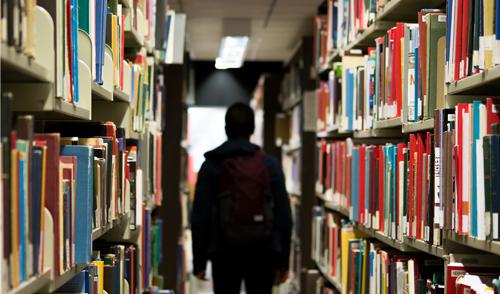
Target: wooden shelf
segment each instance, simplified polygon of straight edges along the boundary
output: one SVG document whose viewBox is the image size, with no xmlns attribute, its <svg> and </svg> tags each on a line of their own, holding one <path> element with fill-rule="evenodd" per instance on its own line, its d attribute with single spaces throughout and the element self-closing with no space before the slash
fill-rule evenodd
<svg viewBox="0 0 500 294">
<path fill-rule="evenodd" d="M 347 46 L 343 51 L 348 51 L 352 49 L 361 49 L 370 47 L 375 45 L 375 38 L 385 35 L 389 29 L 393 27 L 395 23 L 391 22 L 377 21 L 371 25 L 364 31 L 358 35 L 356 39 Z"/>
<path fill-rule="evenodd" d="M 50 75 L 50 71 L 41 65 L 34 59 L 30 58 L 23 53 L 17 52 L 15 48 L 2 43 L 1 46 L 1 67 L 2 83 L 17 82 L 51 82 L 54 80 Z"/>
<path fill-rule="evenodd" d="M 411 133 L 425 131 L 434 129 L 434 119 L 429 119 L 427 120 L 421 121 L 413 123 L 407 123 L 403 124 L 402 132 L 405 133 Z"/>
<path fill-rule="evenodd" d="M 354 132 L 354 133 L 353 137 L 361 139 L 362 138 L 397 138 L 401 137 L 401 131 L 398 129 L 393 129 L 389 128 L 387 129 L 373 129 L 358 131 Z"/>
<path fill-rule="evenodd" d="M 448 253 L 443 247 L 434 245 L 428 244 L 420 240 L 412 239 L 409 238 L 405 236 L 404 239 L 404 243 L 422 252 L 424 252 L 431 255 L 442 258 Z"/>
<path fill-rule="evenodd" d="M 457 94 L 464 95 L 490 95 L 498 92 L 500 80 L 500 65 L 489 70 L 467 77 L 466 78 L 452 83 L 448 85 L 448 94 L 457 95 Z"/>
<path fill-rule="evenodd" d="M 479 240 L 473 237 L 467 236 L 462 236 L 452 231 L 447 231 L 445 234 L 447 240 L 457 243 L 461 245 L 476 249 L 500 256 L 500 241 L 495 241 Z"/>
<path fill-rule="evenodd" d="M 16 294 L 31 293 L 35 293 L 39 292 L 39 290 L 45 287 L 50 283 L 51 279 L 51 271 L 52 270 L 48 269 L 42 273 L 29 279 L 16 288 L 9 291 L 8 294 Z"/>
<path fill-rule="evenodd" d="M 402 124 L 401 118 L 391 118 L 393 119 L 388 119 L 384 120 L 374 121 L 374 129 L 378 129 L 391 128 L 400 127 Z"/>
<path fill-rule="evenodd" d="M 111 101 L 113 101 L 113 93 L 107 90 L 100 85 L 94 82 L 92 82 L 92 94 L 93 98 L 100 100 Z"/>
<path fill-rule="evenodd" d="M 342 287 L 341 283 L 334 278 L 329 275 L 328 273 L 319 262 L 315 260 L 315 264 L 318 270 L 322 276 L 338 293 L 342 293 Z"/>
<path fill-rule="evenodd" d="M 128 95 L 124 92 L 117 88 L 115 88 L 113 94 L 115 101 L 125 102 L 130 103 L 130 96 Z"/>
<path fill-rule="evenodd" d="M 128 213 L 119 217 L 119 218 L 107 223 L 107 224 L 102 227 L 94 229 L 92 232 L 92 240 L 94 241 L 100 238 L 106 234 L 108 232 L 114 228 L 126 222 L 129 218 L 129 213 Z"/>
<path fill-rule="evenodd" d="M 54 112 L 70 117 L 85 120 L 89 120 L 90 118 L 90 112 L 87 110 L 81 108 L 76 105 L 73 104 L 56 98 L 55 104 L 54 107 Z"/>
<path fill-rule="evenodd" d="M 319 139 L 325 139 L 346 138 L 351 136 L 353 132 L 349 132 L 339 131 L 337 125 L 332 125 L 334 126 L 328 126 L 326 130 L 317 132 L 316 137 Z"/>
<path fill-rule="evenodd" d="M 370 229 L 360 225 L 357 225 L 355 228 L 359 231 L 372 238 L 374 238 L 385 244 L 402 252 L 413 252 L 417 251 L 416 249 L 412 247 L 401 241 L 395 240 L 385 235 L 381 232 Z"/>
<path fill-rule="evenodd" d="M 377 15 L 376 17 L 376 21 L 394 21 L 417 22 L 418 20 L 417 11 L 420 11 L 422 9 L 439 8 L 446 2 L 442 0 L 392 0 L 387 3 Z"/>
</svg>

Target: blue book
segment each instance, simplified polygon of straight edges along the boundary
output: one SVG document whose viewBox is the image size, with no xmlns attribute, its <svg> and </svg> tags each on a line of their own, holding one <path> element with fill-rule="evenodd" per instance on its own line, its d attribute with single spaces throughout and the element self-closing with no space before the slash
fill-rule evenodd
<svg viewBox="0 0 500 294">
<path fill-rule="evenodd" d="M 390 187 L 391 191 L 390 195 L 391 203 L 390 201 L 391 209 L 390 213 L 391 219 L 391 224 L 390 231 L 393 236 L 395 236 L 396 232 L 395 228 L 396 224 L 396 214 L 397 210 L 396 201 L 396 193 L 397 185 L 396 187 L 397 171 L 397 146 L 395 145 L 391 145 L 390 150 L 391 154 L 390 167 L 391 183 Z"/>
<path fill-rule="evenodd" d="M 472 223 L 472 235 L 476 238 L 478 233 L 477 220 L 477 187 L 478 189 L 477 180 L 477 160 L 476 156 L 477 146 L 476 140 L 478 140 L 480 136 L 480 116 L 479 112 L 481 101 L 473 101 L 473 119 L 472 142 L 472 190 L 471 201 Z"/>
<path fill-rule="evenodd" d="M 500 0 L 496 0 L 495 3 L 495 39 L 499 41 L 500 41 Z"/>
<path fill-rule="evenodd" d="M 26 241 L 24 237 L 25 235 L 25 221 L 24 217 L 25 213 L 25 204 L 26 206 L 25 200 L 26 194 L 24 182 L 25 182 L 25 160 L 20 159 L 19 162 L 19 184 L 18 182 L 19 188 L 19 230 L 20 252 L 19 251 L 20 259 L 20 280 L 25 282 L 26 278 L 25 274 L 26 270 L 25 266 L 26 264 Z"/>
<path fill-rule="evenodd" d="M 56 293 L 89 293 L 90 288 L 90 278 L 89 271 L 85 269 L 80 272 L 73 277 L 73 278 L 58 289 L 57 289 Z"/>
<path fill-rule="evenodd" d="M 418 68 L 419 56 L 419 52 L 418 47 L 415 47 L 414 51 L 415 51 L 414 55 L 415 59 L 415 66 L 414 70 L 415 82 L 414 104 L 414 109 L 415 107 L 414 114 L 414 121 L 418 121 L 418 119 L 421 107 L 419 107 L 419 99 L 418 95 L 419 91 L 418 92 L 419 86 L 418 88 L 419 82 L 419 77 L 418 72 L 419 72 Z"/>
<path fill-rule="evenodd" d="M 104 61 L 105 49 L 104 51 L 105 46 L 106 24 L 107 4 L 105 0 L 96 0 L 95 5 L 96 5 L 95 9 L 96 13 L 96 34 L 95 38 L 96 42 L 95 47 L 96 45 L 96 83 L 101 85 L 104 83 L 102 78 Z"/>
<path fill-rule="evenodd" d="M 390 221 L 389 217 L 390 213 L 390 207 L 389 209 L 390 200 L 389 196 L 390 190 L 390 182 L 391 178 L 389 173 L 390 159 L 391 161 L 389 146 L 387 145 L 383 147 L 383 154 L 385 162 L 385 171 L 384 169 L 385 174 L 384 195 L 381 197 L 384 197 L 384 225 L 385 231 L 390 231 Z"/>
<path fill-rule="evenodd" d="M 170 14 L 168 14 L 166 20 L 165 28 L 164 39 L 163 50 L 165 50 L 165 53 L 168 47 L 168 41 L 170 33 L 171 24 L 172 20 L 172 15 Z"/>
<path fill-rule="evenodd" d="M 446 14 L 447 14 L 446 18 L 447 22 L 446 37 L 446 64 L 449 64 L 451 56 L 450 55 L 450 50 L 451 30 L 451 25 L 453 20 L 452 18 L 453 6 L 453 2 L 455 1 L 447 1 L 447 10 Z"/>
<path fill-rule="evenodd" d="M 351 176 L 351 204 L 353 211 L 353 220 L 358 223 L 359 219 L 359 178 L 360 152 L 359 147 L 352 147 L 352 153 Z"/>
<path fill-rule="evenodd" d="M 75 156 L 77 161 L 76 179 L 76 201 L 77 214 L 75 218 L 75 264 L 85 264 L 91 262 L 92 240 L 92 225 L 93 203 L 93 179 L 94 177 L 93 172 L 94 156 L 92 147 L 80 145 L 68 145 L 61 148 L 61 155 L 66 156 Z"/>
<path fill-rule="evenodd" d="M 348 121 L 348 125 L 347 130 L 351 131 L 353 130 L 354 114 L 353 102 L 355 98 L 354 95 L 354 74 L 353 70 L 349 69 L 347 69 L 346 74 L 346 98 L 345 96 L 346 102 L 346 114 Z"/>
<path fill-rule="evenodd" d="M 71 20 L 72 52 L 73 74 L 73 103 L 76 104 L 79 102 L 79 73 L 78 75 L 79 70 L 78 47 L 78 0 L 71 0 Z"/>
</svg>

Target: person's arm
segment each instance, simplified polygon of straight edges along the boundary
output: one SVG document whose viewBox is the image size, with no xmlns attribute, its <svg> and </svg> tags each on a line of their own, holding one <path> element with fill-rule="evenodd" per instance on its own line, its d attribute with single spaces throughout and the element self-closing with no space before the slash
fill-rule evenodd
<svg viewBox="0 0 500 294">
<path fill-rule="evenodd" d="M 278 161 L 271 158 L 270 163 L 270 174 L 271 186 L 274 202 L 275 228 L 278 235 L 279 235 L 280 247 L 281 250 L 280 255 L 276 261 L 276 265 L 278 270 L 288 271 L 291 241 L 292 225 L 292 217 L 290 201 L 286 188 L 284 175 L 281 167 Z"/>
<path fill-rule="evenodd" d="M 198 275 L 205 272 L 208 256 L 208 249 L 210 240 L 212 215 L 213 187 L 213 183 L 209 163 L 205 162 L 200 169 L 197 180 L 194 200 L 191 218 L 192 239 L 193 253 L 193 274 Z"/>
</svg>

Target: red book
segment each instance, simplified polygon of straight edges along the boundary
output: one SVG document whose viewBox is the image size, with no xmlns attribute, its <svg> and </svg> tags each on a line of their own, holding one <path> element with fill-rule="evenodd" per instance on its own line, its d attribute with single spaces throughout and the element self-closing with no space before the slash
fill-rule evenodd
<svg viewBox="0 0 500 294">
<path fill-rule="evenodd" d="M 369 204 L 370 202 L 370 213 L 372 217 L 372 219 L 369 220 L 372 228 L 374 225 L 372 222 L 373 218 L 374 215 L 375 217 L 376 211 L 376 204 L 378 192 L 376 183 L 377 179 L 376 174 L 377 176 L 377 163 L 379 159 L 378 148 L 375 146 L 370 147 L 373 151 L 373 155 L 371 163 L 371 176 L 370 174 L 371 180 L 371 189 L 369 199 L 370 199 Z"/>
<path fill-rule="evenodd" d="M 463 23 L 469 20 L 463 20 L 463 10 L 464 4 L 462 3 L 468 1 L 458 0 L 455 2 L 457 6 L 456 11 L 457 13 L 455 18 L 456 22 L 455 34 L 455 69 L 454 76 L 455 80 L 459 80 L 461 77 L 460 72 L 461 74 L 461 65 L 462 61 L 461 57 L 462 49 Z"/>
<path fill-rule="evenodd" d="M 500 124 L 500 99 L 487 98 L 486 101 L 487 130 L 488 135 L 492 133 L 492 128 L 491 130 L 492 125 L 496 124 Z"/>
<path fill-rule="evenodd" d="M 417 142 L 415 134 L 411 134 L 409 140 L 410 138 L 409 155 L 409 175 L 410 179 L 409 183 L 408 204 L 408 214 L 409 232 L 409 236 L 413 238 L 415 237 L 415 232 L 413 229 L 414 225 L 414 210 L 415 188 L 416 184 L 415 182 L 416 166 Z"/>
<path fill-rule="evenodd" d="M 379 216 L 379 226 L 378 230 L 380 231 L 384 231 L 384 206 L 385 184 L 385 159 L 383 150 L 383 146 L 378 146 L 379 150 L 378 152 L 379 154 L 379 167 L 378 165 L 379 173 L 379 184 L 378 182 L 379 189 L 378 194 L 379 200 L 378 206 Z"/>
<path fill-rule="evenodd" d="M 352 160 L 351 156 L 347 155 L 346 166 L 346 190 L 347 207 L 350 209 L 352 207 L 351 202 L 351 171 L 352 165 L 351 167 L 352 161 Z"/>
<path fill-rule="evenodd" d="M 467 75 L 467 65 L 466 63 L 468 59 L 468 42 L 469 24 L 469 20 L 467 19 L 462 21 L 462 29 L 461 48 L 461 52 L 460 59 L 462 64 L 460 67 L 461 71 L 460 72 L 460 78 L 465 78 Z M 462 13 L 464 18 L 468 18 L 469 14 L 469 9 L 471 9 L 469 6 L 469 0 L 464 0 L 466 1 L 461 0 L 463 1 L 463 8 Z"/>
<path fill-rule="evenodd" d="M 425 181 L 425 187 L 423 187 L 424 193 L 423 197 L 424 197 L 423 207 L 424 211 L 424 218 L 423 222 L 426 229 L 424 233 L 429 232 L 432 226 L 429 222 L 429 207 L 428 203 L 435 201 L 433 198 L 429 198 L 430 188 L 430 176 L 434 176 L 434 172 L 431 168 L 431 160 L 430 156 L 431 154 L 432 134 L 427 131 L 425 141 L 425 156 L 424 160 L 426 161 L 426 170 L 424 171 Z M 427 237 L 431 235 L 424 234 L 425 241 L 430 241 Z"/>
<path fill-rule="evenodd" d="M 393 101 L 395 101 L 397 110 L 396 117 L 401 117 L 401 113 L 403 102 L 402 104 L 403 96 L 403 86 L 402 88 L 403 82 L 402 77 L 403 77 L 401 60 L 403 54 L 400 40 L 404 38 L 404 33 L 405 27 L 404 23 L 397 23 L 396 29 L 394 33 L 395 34 L 394 45 L 394 52 L 393 50 L 394 58 L 393 68 L 392 70 L 394 75 L 393 84 L 395 96 L 393 96 Z"/>
<path fill-rule="evenodd" d="M 326 172 L 325 170 L 325 166 L 326 146 L 326 142 L 325 140 L 321 140 L 320 145 L 319 164 L 319 183 L 321 186 L 321 190 L 324 190 L 325 185 L 324 181 Z"/>
<path fill-rule="evenodd" d="M 360 156 L 359 161 L 360 161 L 359 182 L 359 202 L 358 207 L 359 223 L 364 225 L 365 221 L 365 173 L 366 167 L 365 169 L 366 163 L 365 161 L 366 157 L 366 147 L 361 145 L 360 149 L 360 153 L 359 151 Z"/>
<path fill-rule="evenodd" d="M 64 249 L 66 253 L 67 259 L 65 263 L 65 269 L 71 269 L 74 265 L 74 252 L 72 244 L 74 244 L 74 239 L 75 233 L 74 228 L 74 224 L 76 209 L 76 207 L 73 207 L 74 200 L 73 199 L 76 194 L 76 186 L 72 184 L 76 180 L 76 176 L 77 162 L 76 157 L 72 156 L 59 156 L 60 160 L 62 175 L 63 184 L 66 180 L 69 184 L 69 191 L 68 195 L 64 195 L 65 191 L 62 191 L 63 195 L 63 203 L 62 212 L 65 217 L 62 221 L 63 223 L 63 227 L 66 228 L 69 233 L 69 236 L 67 236 L 68 244 L 64 242 Z M 69 218 L 69 223 L 66 222 Z"/>
<path fill-rule="evenodd" d="M 456 119 L 457 123 L 456 136 L 456 140 L 458 163 L 458 167 L 456 171 L 456 182 L 457 188 L 456 192 L 457 214 L 458 222 L 457 226 L 458 228 L 457 232 L 460 234 L 463 234 L 463 220 L 462 216 L 463 206 L 462 208 L 463 200 L 463 193 L 462 182 L 464 179 L 462 178 L 463 158 L 463 136 L 464 128 L 470 127 L 464 124 L 462 115 L 469 112 L 469 103 L 459 103 L 456 107 Z"/>
<path fill-rule="evenodd" d="M 332 163 L 332 153 L 331 147 L 332 149 L 332 144 L 327 144 L 326 147 L 326 173 L 325 186 L 325 190 L 330 190 L 332 187 L 332 181 L 331 183 L 332 177 L 332 168 L 333 168 L 331 163 Z"/>
<path fill-rule="evenodd" d="M 58 133 L 50 133 L 46 134 L 35 134 L 34 137 L 36 141 L 45 142 L 45 146 L 47 146 L 46 165 L 45 197 L 46 197 L 45 205 L 51 214 L 53 219 L 54 229 L 54 272 L 55 276 L 59 276 L 61 272 L 60 266 L 62 249 L 59 246 L 60 234 L 60 225 L 59 212 L 60 208 L 59 191 L 59 177 L 60 137 Z"/>
</svg>

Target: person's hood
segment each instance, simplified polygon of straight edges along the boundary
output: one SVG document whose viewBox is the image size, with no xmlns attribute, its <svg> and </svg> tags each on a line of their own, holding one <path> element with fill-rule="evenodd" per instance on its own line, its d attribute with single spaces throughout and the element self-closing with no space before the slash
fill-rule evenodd
<svg viewBox="0 0 500 294">
<path fill-rule="evenodd" d="M 205 153 L 205 158 L 210 159 L 214 159 L 227 157 L 232 156 L 239 156 L 252 155 L 259 151 L 260 147 L 252 143 L 245 139 L 235 139 L 233 140 L 229 140 L 225 142 L 217 148 Z"/>
</svg>

